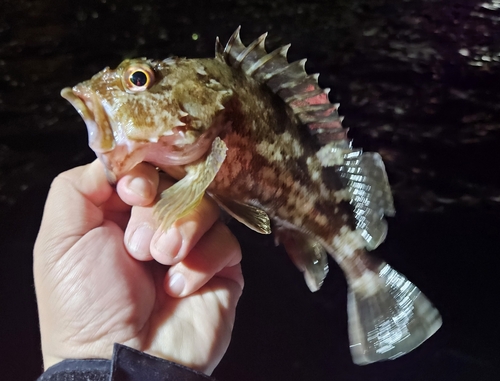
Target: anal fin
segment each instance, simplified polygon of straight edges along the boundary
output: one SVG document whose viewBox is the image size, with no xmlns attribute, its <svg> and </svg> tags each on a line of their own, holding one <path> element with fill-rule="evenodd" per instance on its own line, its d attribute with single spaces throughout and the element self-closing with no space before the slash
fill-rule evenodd
<svg viewBox="0 0 500 381">
<path fill-rule="evenodd" d="M 319 291 L 328 273 L 329 269 L 328 265 L 327 254 L 323 246 L 317 241 L 303 233 L 284 229 L 278 229 L 275 234 L 277 239 L 283 244 L 288 254 L 298 269 L 303 272 L 306 283 L 311 292 Z"/>
</svg>

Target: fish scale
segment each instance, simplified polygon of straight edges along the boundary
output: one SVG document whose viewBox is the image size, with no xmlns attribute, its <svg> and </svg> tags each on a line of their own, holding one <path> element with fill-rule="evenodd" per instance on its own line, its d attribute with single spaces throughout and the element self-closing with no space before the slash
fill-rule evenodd
<svg viewBox="0 0 500 381">
<path fill-rule="evenodd" d="M 162 169 L 179 181 L 163 192 L 155 208 L 159 226 L 166 231 L 177 219 L 192 211 L 206 193 L 232 216 L 253 230 L 265 234 L 273 232 L 304 276 L 307 286 L 313 291 L 319 290 L 328 272 L 328 254 L 332 257 L 344 272 L 348 285 L 348 324 L 351 352 L 354 363 L 363 364 L 396 358 L 420 345 L 442 325 L 440 315 L 418 288 L 386 263 L 367 254 L 383 242 L 388 230 L 383 215 L 394 215 L 393 199 L 382 159 L 378 153 L 365 153 L 351 144 L 338 112 L 339 105 L 330 103 L 327 90 L 317 84 L 318 75 L 305 72 L 305 60 L 289 63 L 286 57 L 289 45 L 267 52 L 265 48 L 266 33 L 246 47 L 241 41 L 238 28 L 224 48 L 216 38 L 216 58 L 206 59 L 169 58 L 164 60 L 138 59 L 126 60 L 114 70 L 107 68 L 88 81 L 62 91 L 62 95 L 73 104 L 85 121 L 89 132 L 89 144 L 103 162 L 110 180 L 115 181 L 140 162 L 148 162 Z M 133 78 L 141 78 L 139 86 L 134 83 Z"/>
</svg>

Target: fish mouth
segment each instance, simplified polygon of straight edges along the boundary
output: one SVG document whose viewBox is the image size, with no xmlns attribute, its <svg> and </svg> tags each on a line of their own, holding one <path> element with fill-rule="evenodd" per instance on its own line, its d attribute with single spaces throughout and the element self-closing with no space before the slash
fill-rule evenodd
<svg viewBox="0 0 500 381">
<path fill-rule="evenodd" d="M 81 85 L 78 85 L 72 88 L 66 87 L 61 92 L 61 96 L 69 102 L 77 111 L 84 121 L 87 127 L 90 148 L 97 154 L 103 154 L 113 150 L 116 144 L 110 123 L 104 109 L 98 99 L 96 94 L 86 87 Z"/>
</svg>

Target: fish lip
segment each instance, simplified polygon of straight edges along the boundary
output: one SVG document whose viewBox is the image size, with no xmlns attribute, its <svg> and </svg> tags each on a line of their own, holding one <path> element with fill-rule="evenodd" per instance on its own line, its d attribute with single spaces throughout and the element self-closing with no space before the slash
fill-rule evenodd
<svg viewBox="0 0 500 381">
<path fill-rule="evenodd" d="M 98 100 L 97 95 L 81 83 L 73 88 L 67 87 L 61 90 L 61 96 L 69 102 L 76 110 L 82 118 L 87 127 L 89 140 L 89 145 L 96 154 L 103 154 L 111 151 L 115 148 L 116 144 L 110 122 L 102 106 Z"/>
<path fill-rule="evenodd" d="M 70 103 L 80 115 L 86 124 L 89 122 L 95 122 L 94 114 L 93 114 L 85 101 L 84 97 L 79 96 L 79 92 L 74 91 L 75 88 L 65 87 L 67 88 L 62 89 L 60 95 Z"/>
</svg>

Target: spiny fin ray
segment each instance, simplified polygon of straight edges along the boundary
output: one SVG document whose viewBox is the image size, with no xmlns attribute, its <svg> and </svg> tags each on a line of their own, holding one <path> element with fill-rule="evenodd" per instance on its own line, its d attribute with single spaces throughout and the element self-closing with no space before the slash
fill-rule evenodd
<svg viewBox="0 0 500 381">
<path fill-rule="evenodd" d="M 240 36 L 240 27 L 238 27 L 229 40 L 223 52 L 223 57 L 228 64 L 234 67 L 239 67 L 249 76 L 266 85 L 286 102 L 301 121 L 308 126 L 311 133 L 318 136 L 318 141 L 323 144 L 338 140 L 344 140 L 348 143 L 347 130 L 342 127 L 337 111 L 339 105 L 332 105 L 328 98 L 328 89 L 323 89 L 319 87 L 317 74 L 308 75 L 305 69 L 305 59 L 289 63 L 286 57 L 290 45 L 283 46 L 267 54 L 265 47 L 266 32 L 246 47 L 242 42 Z M 321 106 L 320 110 L 332 110 L 322 114 L 311 113 L 311 108 Z"/>
<path fill-rule="evenodd" d="M 219 37 L 216 37 L 215 48 L 215 55 L 216 59 L 223 61 L 224 61 L 224 49 L 221 43 L 220 42 Z"/>
<path fill-rule="evenodd" d="M 254 41 L 249 45 L 237 56 L 235 60 L 238 65 L 241 65 L 242 61 L 244 60 L 248 61 L 252 61 L 253 56 L 257 56 L 259 52 L 258 47 L 263 47 L 264 42 L 267 35 L 267 33 L 266 33 L 262 35 L 258 38 L 258 39 Z M 255 51 L 253 50 L 256 49 Z"/>
<path fill-rule="evenodd" d="M 274 74 L 281 70 L 284 66 L 288 65 L 288 61 L 286 59 L 286 55 L 291 45 L 289 44 L 277 49 L 263 56 L 257 61 L 252 64 L 249 68 L 246 73 L 254 78 L 260 82 L 264 82 Z"/>
</svg>

